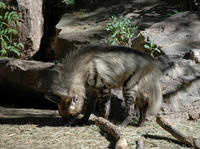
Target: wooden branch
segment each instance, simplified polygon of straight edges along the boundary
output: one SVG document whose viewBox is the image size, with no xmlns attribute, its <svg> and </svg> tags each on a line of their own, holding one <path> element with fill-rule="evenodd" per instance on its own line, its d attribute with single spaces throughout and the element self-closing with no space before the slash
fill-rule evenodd
<svg viewBox="0 0 200 149">
<path fill-rule="evenodd" d="M 116 142 L 115 149 L 127 149 L 127 145 L 128 146 L 126 138 L 121 134 L 117 126 L 113 124 L 107 120 L 101 117 L 97 117 L 95 121 L 96 125 L 98 126 L 109 134 L 114 137 Z"/>
<path fill-rule="evenodd" d="M 168 122 L 164 120 L 161 116 L 157 116 L 156 118 L 156 122 L 164 129 L 167 131 L 174 137 L 183 143 L 189 146 L 197 148 L 197 149 L 200 148 L 200 139 L 197 139 L 190 136 L 188 136 L 179 130 L 174 126 Z"/>
<path fill-rule="evenodd" d="M 145 149 L 144 140 L 143 136 L 142 138 L 141 138 L 137 141 L 136 142 L 136 149 Z"/>
</svg>

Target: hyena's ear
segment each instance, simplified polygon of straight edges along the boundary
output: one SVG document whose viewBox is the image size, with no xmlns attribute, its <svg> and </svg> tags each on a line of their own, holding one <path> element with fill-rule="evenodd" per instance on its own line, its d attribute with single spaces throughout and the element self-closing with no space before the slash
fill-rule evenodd
<svg viewBox="0 0 200 149">
<path fill-rule="evenodd" d="M 45 93 L 45 98 L 50 101 L 54 103 L 59 104 L 61 100 L 61 98 L 57 95 L 49 93 L 47 93 L 46 95 Z"/>
</svg>

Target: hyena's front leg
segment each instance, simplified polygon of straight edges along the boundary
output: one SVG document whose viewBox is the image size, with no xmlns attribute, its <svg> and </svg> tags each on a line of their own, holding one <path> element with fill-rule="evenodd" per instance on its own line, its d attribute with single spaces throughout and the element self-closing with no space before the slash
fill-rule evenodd
<svg viewBox="0 0 200 149">
<path fill-rule="evenodd" d="M 88 122 L 86 121 L 88 121 L 91 114 L 95 112 L 97 102 L 98 98 L 97 99 L 96 91 L 90 88 L 89 90 L 88 88 L 87 94 L 84 105 L 83 116 L 82 118 L 77 120 L 75 124 L 82 125 L 86 123 Z"/>
<path fill-rule="evenodd" d="M 109 89 L 103 89 L 97 94 L 99 94 L 98 97 L 97 107 L 96 108 L 98 112 L 98 115 L 105 118 L 106 119 L 108 119 L 110 112 L 111 96 L 111 90 Z"/>
<path fill-rule="evenodd" d="M 81 119 L 77 121 L 77 123 L 82 125 L 83 124 L 84 124 L 88 121 L 91 114 L 94 113 L 96 106 L 97 102 L 97 98 L 95 97 L 92 98 L 88 100 L 90 101 L 87 103 L 86 109 L 84 115 Z"/>
<path fill-rule="evenodd" d="M 135 101 L 136 101 L 137 93 L 136 87 L 129 88 L 125 88 L 124 86 L 123 91 L 123 95 L 125 103 L 125 118 L 121 124 L 121 125 L 125 126 L 128 125 L 131 120 L 132 120 L 133 116 Z"/>
</svg>

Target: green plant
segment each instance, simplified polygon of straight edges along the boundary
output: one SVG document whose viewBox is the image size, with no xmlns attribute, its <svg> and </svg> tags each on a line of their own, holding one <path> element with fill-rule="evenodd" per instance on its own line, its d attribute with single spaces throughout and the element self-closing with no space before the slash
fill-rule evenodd
<svg viewBox="0 0 200 149">
<path fill-rule="evenodd" d="M 175 14 L 179 13 L 179 11 L 175 9 L 174 9 L 170 11 L 172 12 L 170 13 L 169 14 L 168 12 L 167 17 L 169 17 Z"/>
<path fill-rule="evenodd" d="M 109 22 L 107 24 L 105 29 L 109 32 L 110 32 L 111 36 L 111 37 L 108 38 L 107 41 L 109 45 L 118 45 L 127 46 L 131 47 L 132 43 L 132 40 L 135 35 L 138 28 L 136 25 L 132 25 L 130 19 L 126 18 L 118 18 L 115 16 L 111 16 L 113 17 L 109 18 Z"/>
<path fill-rule="evenodd" d="M 75 3 L 75 1 L 73 0 L 63 0 L 61 1 L 67 5 L 68 6 L 76 4 Z"/>
<path fill-rule="evenodd" d="M 62 63 L 58 60 L 53 60 L 54 65 L 59 65 L 57 64 Z"/>
<path fill-rule="evenodd" d="M 159 54 L 161 54 L 161 51 L 153 41 L 151 41 L 147 42 L 144 46 L 144 48 L 145 48 L 149 51 L 151 56 L 154 57 L 155 57 L 155 52 Z"/>
<path fill-rule="evenodd" d="M 17 30 L 13 29 L 10 25 L 10 24 L 14 24 L 17 25 L 18 23 L 19 17 L 17 13 L 18 12 L 12 11 L 8 11 L 6 5 L 2 2 L 0 2 L 0 9 L 2 13 L 3 11 L 3 15 L 0 15 L 0 57 L 5 57 L 9 56 L 13 54 L 15 54 L 18 56 L 20 56 L 19 50 L 20 48 L 23 49 L 24 47 L 24 45 L 22 43 L 18 42 L 18 34 Z"/>
</svg>

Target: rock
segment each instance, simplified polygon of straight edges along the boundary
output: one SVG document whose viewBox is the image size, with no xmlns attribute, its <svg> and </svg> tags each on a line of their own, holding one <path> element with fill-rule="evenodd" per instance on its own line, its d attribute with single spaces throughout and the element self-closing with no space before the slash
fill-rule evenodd
<svg viewBox="0 0 200 149">
<path fill-rule="evenodd" d="M 196 120 L 200 118 L 200 113 L 192 111 L 190 111 L 188 112 L 189 120 Z"/>
<path fill-rule="evenodd" d="M 144 40 L 139 42 L 148 41 L 154 41 L 154 42 L 157 46 L 161 48 L 161 49 L 166 55 L 182 57 L 192 49 L 200 49 L 200 20 L 199 21 L 200 13 L 198 12 L 180 12 L 168 18 L 164 21 L 159 23 L 156 23 L 149 28 L 148 28 L 141 32 L 141 36 L 145 37 L 144 38 Z M 136 44 L 138 49 L 144 49 L 143 45 L 141 44 L 142 46 L 138 47 L 138 44 Z M 139 38 L 142 39 L 141 37 Z"/>
<path fill-rule="evenodd" d="M 19 24 L 16 28 L 17 29 L 19 33 L 20 41 L 21 42 L 24 44 L 25 48 L 21 51 L 20 51 L 22 60 L 23 59 L 27 59 L 34 55 L 38 50 L 39 50 L 40 46 L 41 39 L 43 35 L 43 21 L 44 23 L 43 14 L 43 10 L 42 12 L 43 4 L 43 0 L 33 0 L 35 1 L 29 0 L 24 1 L 22 0 L 1 0 L 4 2 L 7 4 L 8 4 L 8 8 L 13 8 L 18 13 L 20 17 Z"/>
<path fill-rule="evenodd" d="M 200 63 L 200 49 L 194 49 L 190 50 L 189 54 L 190 52 L 190 59 L 195 61 L 196 63 Z"/>
<path fill-rule="evenodd" d="M 174 111 L 184 111 L 189 109 L 192 104 L 196 102 L 200 102 L 200 65 L 195 63 L 191 60 L 179 59 L 175 59 L 175 65 L 165 73 L 161 79 L 161 82 L 163 89 L 164 102 L 169 104 L 167 108 L 163 111 L 169 111 L 167 112 Z M 197 104 L 192 107 L 197 106 L 194 110 L 200 109 L 200 105 Z"/>
<path fill-rule="evenodd" d="M 99 25 L 94 23 L 92 24 L 86 21 L 82 21 L 81 24 L 78 23 L 79 17 L 70 13 L 65 13 L 62 17 L 61 19 L 56 26 L 57 33 L 53 40 L 52 39 L 51 46 L 52 50 L 54 51 L 55 59 L 59 59 L 62 58 L 63 54 L 64 53 L 74 49 L 80 48 L 84 45 L 86 44 L 104 42 L 102 39 L 104 38 L 101 36 L 102 32 L 106 32 L 105 31 L 102 25 Z M 83 14 L 76 14 L 78 15 L 82 15 L 85 17 L 87 17 L 83 15 L 90 15 L 85 12 L 79 12 Z"/>
</svg>

